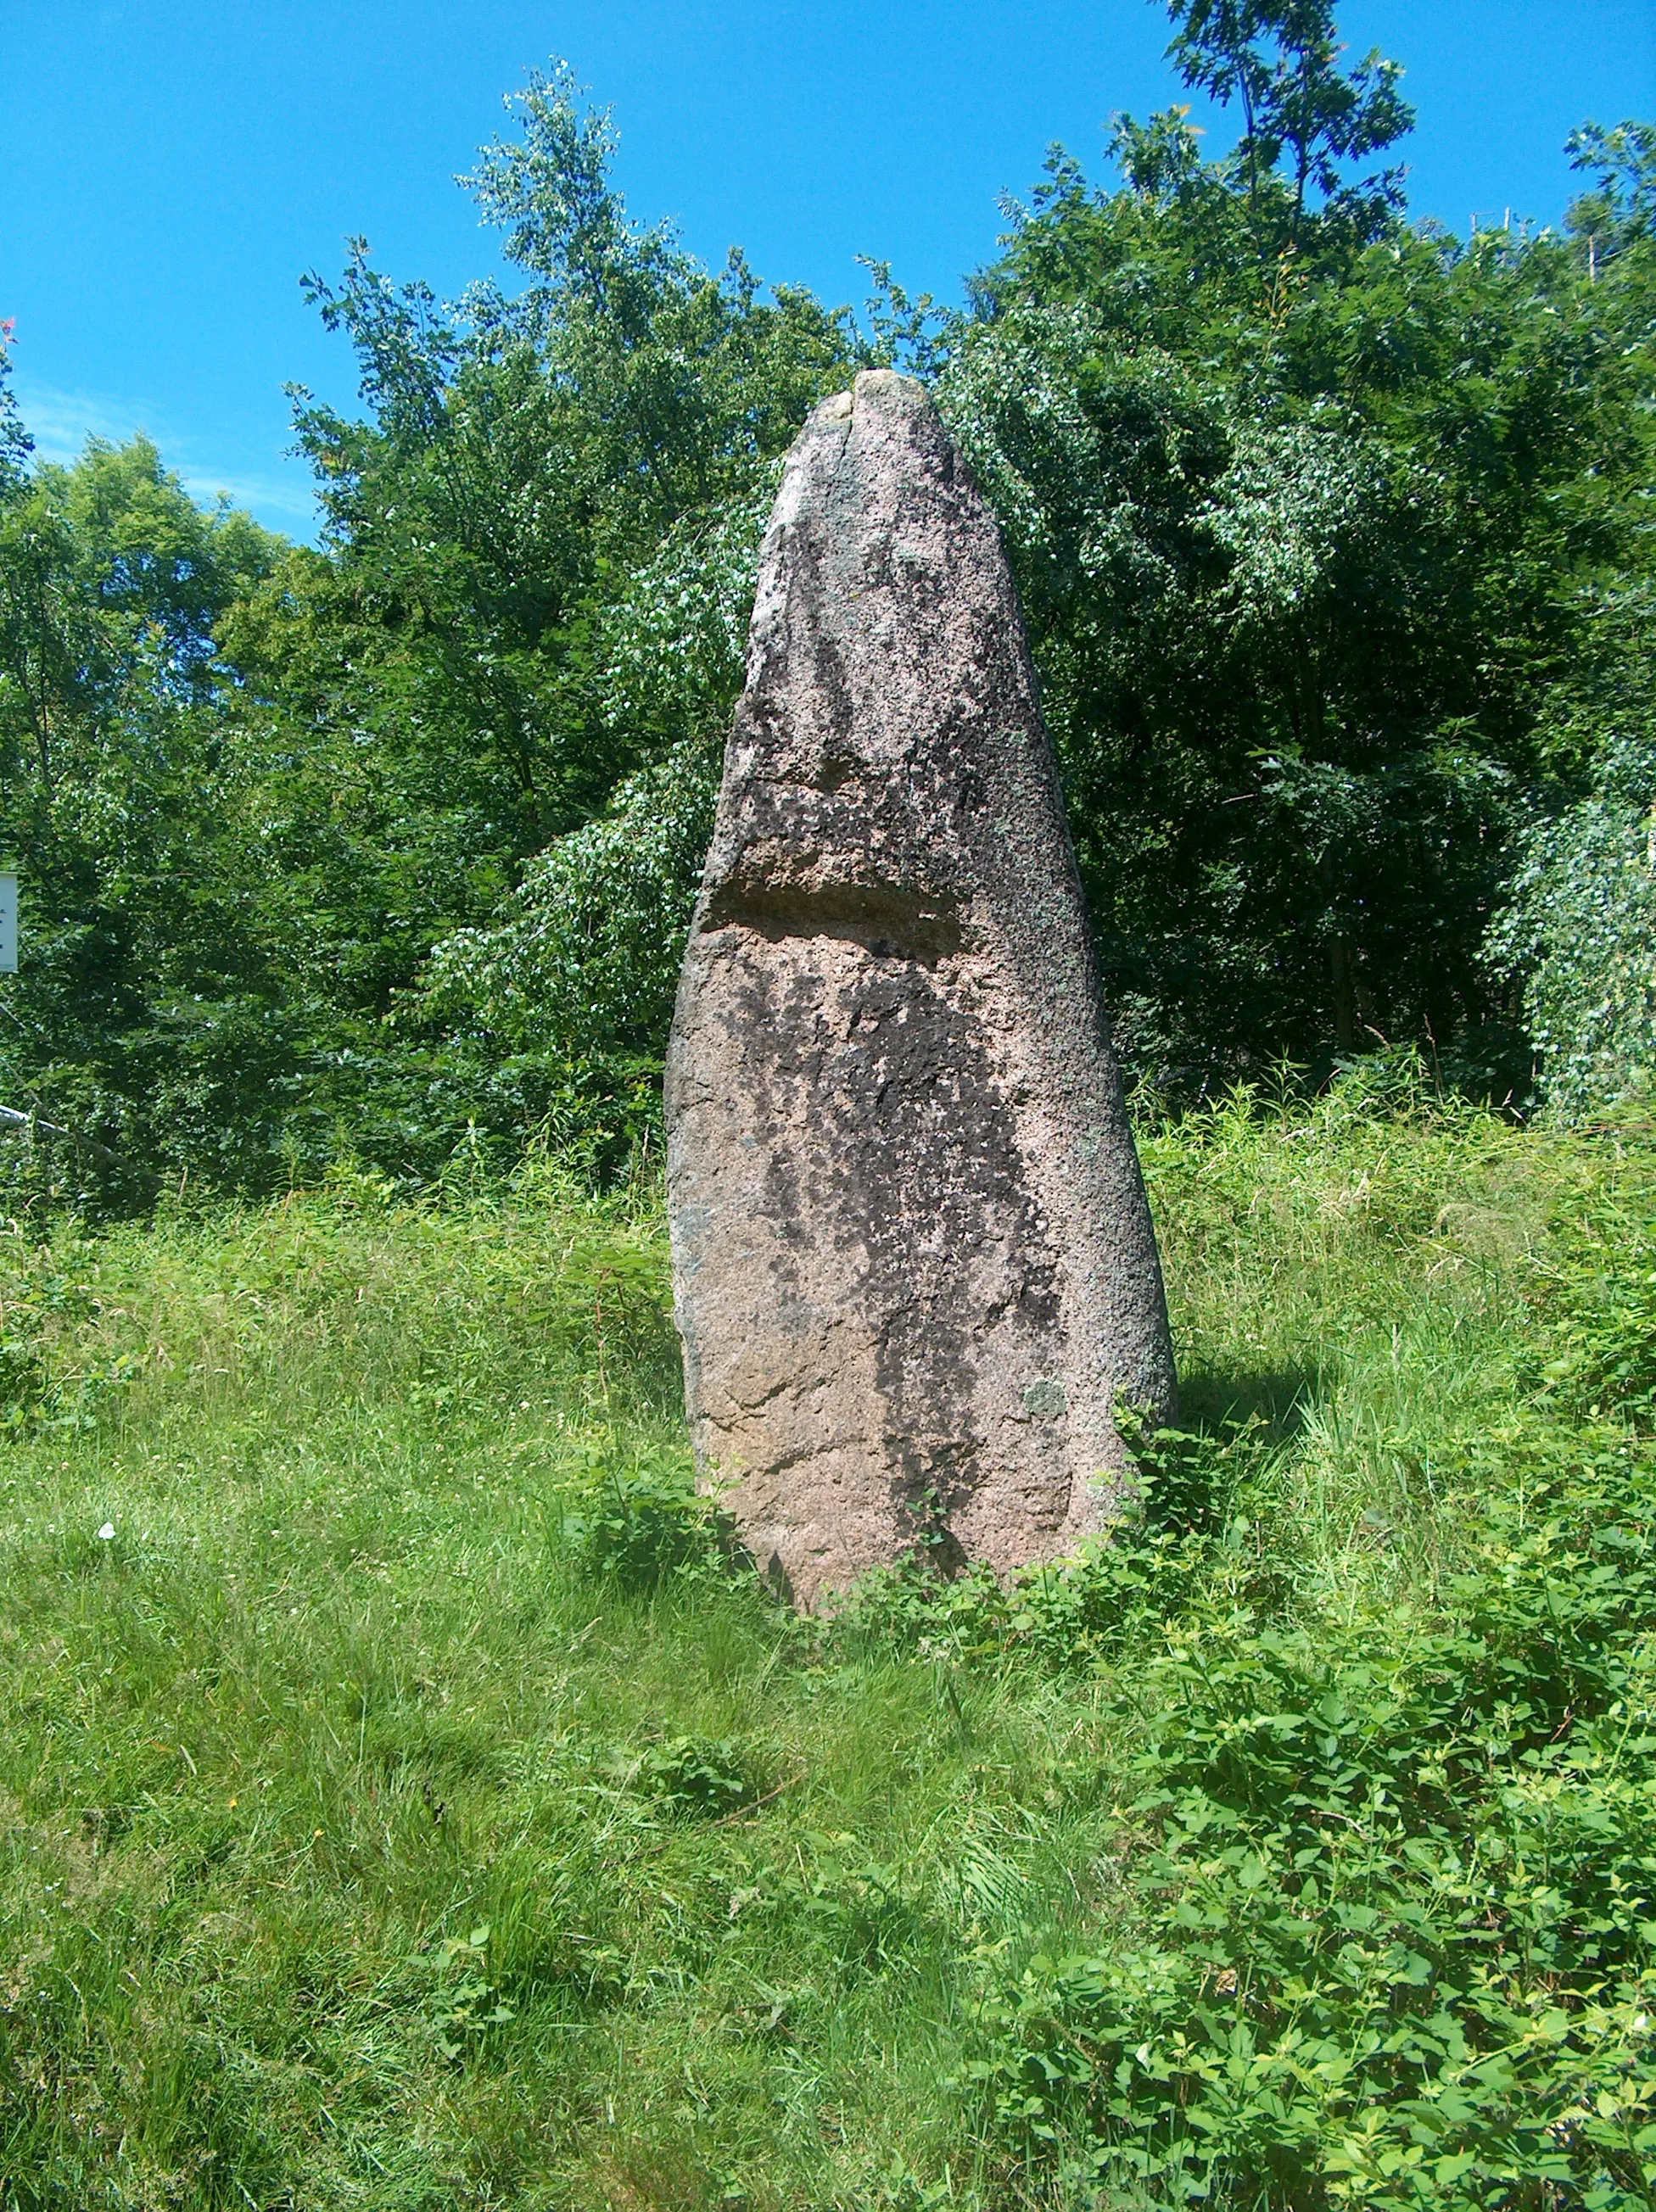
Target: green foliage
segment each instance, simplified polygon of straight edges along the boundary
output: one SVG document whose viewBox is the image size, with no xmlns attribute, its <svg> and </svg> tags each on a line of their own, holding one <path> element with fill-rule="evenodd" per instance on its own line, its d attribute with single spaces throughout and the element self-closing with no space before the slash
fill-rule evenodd
<svg viewBox="0 0 1656 2212">
<path fill-rule="evenodd" d="M 1239 101 L 1245 126 L 1231 164 L 1245 187 L 1251 221 L 1257 236 L 1269 198 L 1281 196 L 1287 250 L 1297 250 L 1313 190 L 1324 201 L 1323 224 L 1348 226 L 1360 237 L 1382 232 L 1403 205 L 1401 175 L 1396 169 L 1350 184 L 1342 178 L 1341 165 L 1385 150 L 1413 128 L 1414 114 L 1397 92 L 1402 69 L 1373 52 L 1348 72 L 1336 66 L 1342 48 L 1329 0 L 1170 0 L 1168 11 L 1178 29 L 1168 52 L 1186 86 L 1200 89 L 1221 104 Z"/>
<path fill-rule="evenodd" d="M 725 1819 L 757 1802 L 763 1791 L 741 1747 L 730 1737 L 715 1741 L 681 1735 L 653 1744 L 625 1762 L 624 1784 L 684 1817 Z"/>
<path fill-rule="evenodd" d="M 1527 1030 L 1542 1062 L 1541 1096 L 1550 1112 L 1578 1120 L 1640 1095 L 1647 1088 L 1656 1047 L 1656 1012 L 1648 954 L 1652 921 L 1651 807 L 1656 801 L 1656 690 L 1652 684 L 1652 600 L 1647 588 L 1606 594 L 1595 609 L 1592 653 L 1584 674 L 1556 685 L 1542 726 L 1543 738 L 1559 769 L 1568 804 L 1534 815 L 1519 844 L 1519 863 L 1486 940 L 1484 957 L 1492 970 L 1519 982 Z"/>
<path fill-rule="evenodd" d="M 1595 246 L 1594 260 L 1612 258 L 1619 250 L 1649 236 L 1656 210 L 1656 126 L 1629 120 L 1611 130 L 1591 122 L 1572 134 L 1568 144 L 1573 167 L 1595 178 L 1597 189 L 1574 203 L 1568 218 L 1570 228 L 1580 235 L 1592 237 Z"/>
<path fill-rule="evenodd" d="M 705 601 L 720 599 L 730 531 L 739 536 L 810 402 L 843 378 L 848 343 L 841 322 L 786 287 L 767 304 L 739 255 L 716 280 L 683 253 L 664 231 L 635 229 L 608 173 L 615 141 L 606 117 L 584 107 L 570 73 L 559 70 L 510 100 L 520 136 L 485 149 L 472 186 L 484 220 L 505 230 L 504 254 L 530 281 L 514 297 L 480 286 L 446 309 L 420 284 L 398 289 L 372 269 L 362 240 L 339 287 L 308 280 L 326 322 L 351 338 L 374 422 L 355 424 L 300 396 L 298 433 L 318 471 L 335 558 L 326 572 L 323 634 L 350 672 L 327 672 L 328 710 L 375 731 L 414 792 L 470 812 L 478 842 L 510 867 L 600 809 L 618 778 L 673 738 L 705 732 L 709 679 L 716 722 L 736 684 L 722 606 L 709 635 Z M 683 695 L 635 680 L 637 660 L 665 658 L 696 672 Z"/>
<path fill-rule="evenodd" d="M 465 2203 L 1044 2207 L 1218 2201 L 1278 2207 L 1628 2203 L 1648 2197 L 1653 1547 L 1651 1158 L 1636 1121 L 1609 1138 L 1513 1126 L 1440 1094 L 1428 1068 L 1402 1054 L 1358 1062 L 1317 1100 L 1245 1093 L 1142 1132 L 1184 1376 L 1180 1431 L 1135 1437 L 1138 1501 L 1110 1540 L 1006 1588 L 912 1561 L 825 1620 L 798 1622 L 724 1547 L 684 1448 L 660 1221 L 640 1196 L 600 1203 L 548 1152 L 502 1180 L 480 1155 L 417 1206 L 383 1172 L 342 1165 L 320 1194 L 5 1246 L 4 1338 L 26 1341 L 37 1403 L 123 1366 L 128 1379 L 68 1426 L 15 1425 L 0 1470 L 0 2164 L 21 2206 Z"/>
<path fill-rule="evenodd" d="M 359 241 L 340 285 L 312 281 L 312 296 L 356 349 L 368 420 L 355 422 L 298 396 L 299 441 L 315 463 L 328 525 L 324 551 L 283 546 L 231 512 L 201 513 L 143 443 L 28 476 L 9 458 L 0 504 L 0 847 L 25 856 L 25 966 L 0 1045 L 0 1101 L 75 1133 L 51 1158 L 8 1156 L 20 1200 L 140 1204 L 176 1178 L 256 1191 L 317 1178 L 336 1158 L 362 1156 L 409 1186 L 429 1185 L 474 1140 L 514 1155 L 549 1127 L 611 1176 L 649 1140 L 675 935 L 699 864 L 710 753 L 739 686 L 758 536 L 782 453 L 812 400 L 845 379 L 849 338 L 841 321 L 787 288 L 765 301 L 739 258 L 715 280 L 658 232 L 637 233 L 607 177 L 612 137 L 564 74 L 533 81 L 514 106 L 521 136 L 485 150 L 473 189 L 528 283 L 515 297 L 476 289 L 454 308 L 380 276 Z M 670 792 L 675 813 L 643 866 L 619 848 L 641 811 Z M 541 984 L 532 956 L 567 927 L 546 963 L 565 982 L 542 1022 L 514 1018 Z M 451 939 L 433 997 L 423 988 L 432 949 Z"/>
<path fill-rule="evenodd" d="M 1561 1232 L 1543 1274 L 1539 1302 L 1546 1324 L 1545 1354 L 1525 1370 L 1525 1379 L 1553 1398 L 1573 1418 L 1598 1422 L 1608 1413 L 1630 1416 L 1643 1428 L 1656 1427 L 1656 1247 L 1650 1188 L 1647 1185 L 1614 1194 L 1596 1194 Z"/>
<path fill-rule="evenodd" d="M 729 1556 L 712 1503 L 697 1492 L 689 1455 L 680 1449 L 624 1447 L 607 1437 L 597 1447 L 566 1528 L 589 1568 L 632 1591 L 652 1590 L 667 1582 L 682 1583 L 729 1571 Z"/>
<path fill-rule="evenodd" d="M 1117 125 L 1117 184 L 1096 189 L 1061 149 L 959 313 L 942 313 L 873 259 L 866 333 L 793 287 L 765 292 L 738 254 L 716 275 L 630 215 L 614 185 L 615 130 L 562 67 L 529 79 L 468 185 L 514 275 L 448 301 L 382 274 L 359 239 L 338 280 L 307 279 L 313 303 L 355 351 L 362 406 L 354 415 L 294 395 L 325 518 L 320 548 L 286 547 L 228 510 L 198 510 L 145 443 L 38 467 L 0 374 L 0 844 L 24 863 L 25 963 L 0 1035 L 0 1103 L 33 1117 L 33 1140 L 0 1155 L 0 1182 L 19 1207 L 134 1208 L 178 1186 L 268 1193 L 360 1159 L 412 1192 L 482 1151 L 503 1164 L 551 1138 L 603 1182 L 657 1145 L 656 1083 L 722 737 L 739 686 L 758 541 L 782 456 L 810 405 L 867 362 L 900 361 L 930 381 L 1001 518 L 1026 608 L 1128 1074 L 1168 1102 L 1215 1096 L 1290 1058 L 1315 1082 L 1361 1053 L 1424 1045 L 1445 1082 L 1522 1103 L 1534 1082 L 1573 1115 L 1635 1086 L 1647 1054 L 1629 805 L 1649 803 L 1617 764 L 1643 755 L 1653 374 L 1649 125 L 1582 126 L 1570 149 L 1587 186 L 1561 234 L 1452 238 L 1404 222 L 1397 172 L 1369 168 L 1409 127 L 1392 63 L 1343 61 L 1329 6 L 1177 0 L 1171 58 L 1184 81 L 1240 109 L 1237 151 L 1209 162 L 1182 108 Z"/>
<path fill-rule="evenodd" d="M 1081 858 L 1129 1066 L 1184 1096 L 1290 1054 L 1313 1067 L 1388 1041 L 1433 1039 L 1472 1088 L 1525 1086 L 1510 994 L 1479 961 L 1480 941 L 1511 866 L 1525 800 L 1552 812 L 1567 782 L 1603 747 L 1619 677 L 1605 611 L 1644 574 L 1651 356 L 1647 251 L 1635 238 L 1606 275 L 1561 236 L 1453 240 L 1387 224 L 1368 239 L 1329 202 L 1299 222 L 1293 250 L 1257 228 L 1257 190 L 1224 164 L 1204 164 L 1176 111 L 1118 134 L 1126 190 L 1095 191 L 1062 154 L 952 334 L 938 396 L 1004 521 L 1063 768 Z M 1266 12 L 1214 9 L 1194 17 L 1232 82 L 1231 35 L 1263 33 Z M 1313 9 L 1294 14 L 1294 36 L 1322 37 Z M 1271 183 L 1283 224 L 1290 188 Z"/>
<path fill-rule="evenodd" d="M 970 1662 L 1026 1653 L 1053 1672 L 1084 1674 L 1118 1656 L 1202 1590 L 1203 1572 L 1240 1548 L 1248 1526 L 1232 1511 L 1249 1476 L 1273 1447 L 1260 1417 L 1221 1418 L 1209 1431 L 1149 1430 L 1124 1407 L 1119 1417 L 1133 1451 L 1121 1528 L 1110 1537 L 1092 1540 L 1069 1561 L 1031 1569 L 1003 1583 L 984 1568 L 958 1568 L 922 1526 L 906 1557 L 862 1578 L 836 1617 L 835 1632 L 863 1648 Z"/>
<path fill-rule="evenodd" d="M 1477 1564 L 1447 1583 L 1441 1624 L 1349 1613 L 1279 1626 L 1208 1594 L 1148 1655 L 1117 1724 L 1140 1735 L 1124 1805 L 1129 1902 L 1104 1954 L 1033 1957 L 1013 1987 L 985 2002 L 991 2054 L 973 2064 L 1001 2121 L 1126 2201 L 1178 2202 L 1221 2189 L 1270 2202 L 1482 2207 L 1543 2179 L 1584 2204 L 1642 2204 L 1656 2172 L 1656 2113 L 1650 2109 L 1651 1888 L 1656 1851 L 1640 1775 L 1652 1744 L 1647 1649 L 1656 1588 L 1649 1522 L 1650 1455 L 1612 1432 L 1548 1460 L 1528 1437 L 1480 1469 Z"/>
<path fill-rule="evenodd" d="M 67 1437 L 90 1432 L 137 1370 L 130 1352 L 87 1359 L 64 1356 L 64 1347 L 99 1311 L 99 1300 L 89 1279 L 91 1252 L 75 1237 L 65 1234 L 48 1246 L 33 1247 L 12 1224 L 0 1232 L 0 1435 L 15 1440 L 48 1434 Z"/>
<path fill-rule="evenodd" d="M 490 927 L 457 933 L 437 946 L 428 980 L 428 1006 L 435 1018 L 473 1024 L 493 1050 L 541 1050 L 573 1063 L 588 1056 L 614 1065 L 617 1085 L 640 1068 L 659 1080 L 661 1048 L 667 1032 L 716 798 L 719 757 L 704 743 L 688 743 L 622 782 L 605 814 L 558 841 L 526 871 L 523 882 Z"/>
<path fill-rule="evenodd" d="M 265 868 L 255 849 L 224 830 L 245 789 L 247 767 L 227 744 L 223 714 L 235 679 L 217 653 L 214 627 L 227 605 L 268 569 L 277 547 L 244 516 L 198 508 L 144 440 L 116 451 L 93 444 L 73 470 L 43 466 L 0 503 L 0 844 L 21 866 L 22 973 L 6 982 L 7 1017 L 0 1039 L 0 1097 L 76 1133 L 40 1176 L 8 1146 L 22 1188 L 149 1194 L 166 1166 L 222 1172 L 255 1144 L 259 1094 L 292 1022 L 253 908 Z"/>
<path fill-rule="evenodd" d="M 1514 778 L 1468 721 L 1473 672 L 1456 641 L 1427 635 L 1442 618 L 1428 591 L 1457 526 L 1443 489 L 1342 408 L 1261 427 L 1257 394 L 1233 393 L 1156 346 L 1120 350 L 1118 333 L 1090 308 L 1008 305 L 963 335 L 941 387 L 942 403 L 1002 516 L 1044 668 L 1047 704 L 1068 780 L 1083 869 L 1129 1060 L 1164 1086 L 1285 1050 L 1327 1054 L 1412 1033 L 1448 1036 L 1484 1017 L 1476 1002 L 1450 1002 L 1473 960 L 1499 873 Z M 1424 678 L 1438 696 L 1402 696 L 1399 665 Z"/>
<path fill-rule="evenodd" d="M 1656 870 L 1653 870 L 1650 812 L 1613 793 L 1580 804 L 1531 830 L 1505 910 L 1489 938 L 1489 956 L 1522 974 L 1528 1030 L 1544 1068 L 1543 1093 L 1549 1107 L 1578 1118 L 1645 1093 L 1656 1065 L 1656 977 L 1649 952 L 1656 924 Z"/>
<path fill-rule="evenodd" d="M 11 382 L 11 349 L 15 325 L 10 319 L 0 322 L 0 497 L 14 497 L 23 485 L 27 458 L 33 449 L 33 441 L 21 422 Z"/>
</svg>

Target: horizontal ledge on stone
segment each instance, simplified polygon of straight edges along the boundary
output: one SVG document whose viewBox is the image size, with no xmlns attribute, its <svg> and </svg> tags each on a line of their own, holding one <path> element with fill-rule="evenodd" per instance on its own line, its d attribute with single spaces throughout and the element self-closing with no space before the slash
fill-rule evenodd
<svg viewBox="0 0 1656 2212">
<path fill-rule="evenodd" d="M 703 933 L 726 927 L 744 927 L 773 942 L 789 938 L 835 937 L 858 943 L 878 955 L 914 960 L 928 966 L 962 950 L 965 932 L 959 904 L 933 894 L 912 893 L 893 885 L 837 883 L 810 887 L 737 878 L 726 882 L 709 899 L 699 925 Z"/>
</svg>

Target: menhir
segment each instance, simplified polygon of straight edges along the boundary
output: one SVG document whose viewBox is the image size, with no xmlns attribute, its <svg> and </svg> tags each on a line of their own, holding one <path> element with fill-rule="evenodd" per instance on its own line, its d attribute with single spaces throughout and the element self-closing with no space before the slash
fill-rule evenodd
<svg viewBox="0 0 1656 2212">
<path fill-rule="evenodd" d="M 1124 1478 L 1117 1397 L 1170 1413 L 1175 1379 L 1156 1245 L 1113 1060 L 1070 842 L 1015 594 L 994 520 L 920 385 L 882 370 L 818 407 L 791 453 L 764 549 L 744 694 L 728 744 L 715 835 L 679 988 L 667 1069 L 668 1184 L 677 1309 L 693 1440 L 703 1479 L 718 1488 L 759 1563 L 809 1606 L 928 1537 L 947 1559 L 983 1560 L 1001 1572 L 1060 1554 L 1110 1519 Z"/>
</svg>

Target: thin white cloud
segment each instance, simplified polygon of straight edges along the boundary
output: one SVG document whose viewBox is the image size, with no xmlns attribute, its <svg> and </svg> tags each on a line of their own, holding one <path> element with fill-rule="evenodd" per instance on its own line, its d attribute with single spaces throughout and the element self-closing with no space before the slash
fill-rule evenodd
<svg viewBox="0 0 1656 2212">
<path fill-rule="evenodd" d="M 247 475 L 226 475 L 201 471 L 183 465 L 175 470 L 185 487 L 199 504 L 211 505 L 222 492 L 227 495 L 234 506 L 251 510 L 257 514 L 277 514 L 292 517 L 309 526 L 315 526 L 317 514 L 314 501 L 304 489 L 277 479 Z"/>
<path fill-rule="evenodd" d="M 88 394 L 64 392 L 19 378 L 15 381 L 18 404 L 40 460 L 68 464 L 78 457 L 88 438 L 94 437 L 117 441 L 132 435 L 150 411 L 139 407 L 120 406 Z"/>
<path fill-rule="evenodd" d="M 68 392 L 19 376 L 15 386 L 20 411 L 41 461 L 65 465 L 78 459 L 89 437 L 119 444 L 141 431 L 155 441 L 165 465 L 174 471 L 194 499 L 210 505 L 222 491 L 237 506 L 247 508 L 274 525 L 280 520 L 314 527 L 317 520 L 314 502 L 301 480 L 218 469 L 194 440 L 176 429 L 162 410 L 148 402 L 94 392 Z"/>
</svg>

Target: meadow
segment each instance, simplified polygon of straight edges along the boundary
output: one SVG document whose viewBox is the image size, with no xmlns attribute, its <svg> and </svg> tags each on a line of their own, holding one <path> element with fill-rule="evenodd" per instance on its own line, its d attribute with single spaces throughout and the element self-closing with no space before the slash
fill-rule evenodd
<svg viewBox="0 0 1656 2212">
<path fill-rule="evenodd" d="M 658 1194 L 647 1180 L 600 1200 L 549 1157 L 505 1179 L 460 1172 L 420 1204 L 356 1170 L 261 1207 L 167 1206 L 141 1224 L 8 1230 L 0 1262 L 0 2204 L 31 2212 L 200 2208 L 931 2208 L 1638 2206 L 1656 2194 L 1653 1454 L 1656 1298 L 1651 1131 L 1635 1121 L 1563 1133 L 1441 1100 L 1409 1071 L 1379 1062 L 1311 1103 L 1247 1094 L 1141 1131 L 1184 1379 L 1180 1430 L 1138 1438 L 1143 1499 L 1111 1544 L 1010 1589 L 910 1565 L 870 1582 L 832 1621 L 798 1621 L 753 1577 L 690 1482 Z"/>
</svg>

